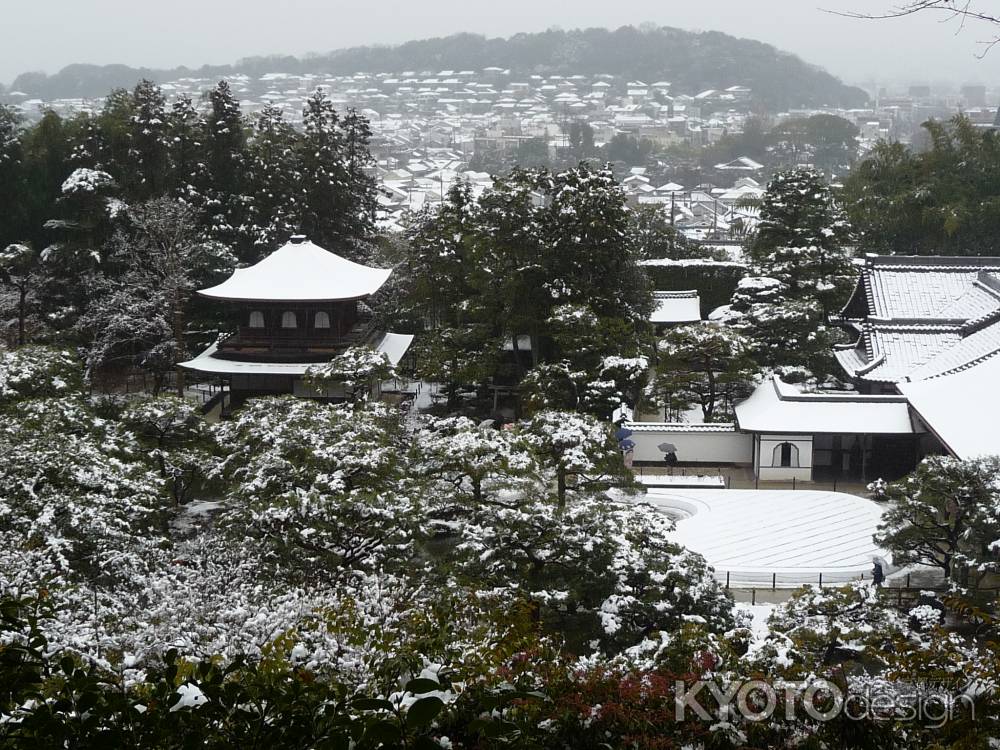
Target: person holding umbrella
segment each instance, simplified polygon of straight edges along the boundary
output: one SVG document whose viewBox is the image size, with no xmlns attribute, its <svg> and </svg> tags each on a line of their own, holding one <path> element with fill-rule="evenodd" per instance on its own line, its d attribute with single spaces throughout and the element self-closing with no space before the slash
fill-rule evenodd
<svg viewBox="0 0 1000 750">
<path fill-rule="evenodd" d="M 885 576 L 882 564 L 879 558 L 875 557 L 873 560 L 873 564 L 872 579 L 875 586 L 880 588 L 885 578 Z"/>
<path fill-rule="evenodd" d="M 678 462 L 675 444 L 665 442 L 658 445 L 658 450 L 664 453 L 664 461 L 668 467 L 674 467 Z"/>
</svg>

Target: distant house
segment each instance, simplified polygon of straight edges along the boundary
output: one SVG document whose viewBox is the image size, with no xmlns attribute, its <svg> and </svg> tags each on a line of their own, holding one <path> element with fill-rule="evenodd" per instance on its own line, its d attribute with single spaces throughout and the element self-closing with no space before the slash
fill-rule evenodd
<svg viewBox="0 0 1000 750">
<path fill-rule="evenodd" d="M 729 162 L 721 163 L 714 166 L 715 170 L 726 171 L 734 171 L 748 173 L 758 172 L 763 169 L 764 165 L 749 158 L 750 157 L 741 156 Z"/>
</svg>

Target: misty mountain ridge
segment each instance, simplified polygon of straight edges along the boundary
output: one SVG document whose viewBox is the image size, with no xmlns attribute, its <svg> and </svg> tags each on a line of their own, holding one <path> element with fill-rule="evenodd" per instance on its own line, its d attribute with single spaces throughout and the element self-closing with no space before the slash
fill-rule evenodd
<svg viewBox="0 0 1000 750">
<path fill-rule="evenodd" d="M 173 69 L 134 68 L 126 65 L 71 64 L 52 76 L 40 72 L 20 74 L 10 88 L 43 100 L 104 97 L 112 88 L 130 87 L 143 77 L 161 83 L 186 77 L 221 78 L 241 74 L 257 78 L 268 73 L 347 75 L 359 72 L 390 73 L 468 69 L 479 70 L 486 66 L 496 66 L 518 74 L 566 75 L 579 74 L 606 74 L 647 81 L 670 80 L 676 93 L 696 93 L 702 90 L 740 85 L 752 88 L 755 100 L 772 109 L 795 107 L 857 107 L 866 105 L 869 96 L 859 88 L 848 86 L 827 72 L 769 44 L 712 31 L 696 32 L 667 27 L 656 28 L 625 26 L 618 29 L 550 30 L 538 33 L 520 33 L 506 39 L 466 33 L 387 46 L 360 46 L 300 57 L 275 55 L 246 58 L 230 65 L 208 65 L 195 69 L 181 66 Z"/>
</svg>

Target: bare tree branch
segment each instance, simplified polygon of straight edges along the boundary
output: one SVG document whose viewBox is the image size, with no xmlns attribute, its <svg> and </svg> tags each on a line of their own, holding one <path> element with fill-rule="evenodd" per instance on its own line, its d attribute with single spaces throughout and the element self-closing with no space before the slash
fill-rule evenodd
<svg viewBox="0 0 1000 750">
<path fill-rule="evenodd" d="M 911 0 L 901 5 L 895 6 L 881 13 L 869 13 L 857 11 L 840 11 L 824 9 L 828 13 L 845 17 L 866 20 L 882 20 L 906 17 L 922 13 L 937 13 L 944 16 L 940 22 L 945 23 L 957 19 L 959 23 L 958 33 L 962 31 L 968 21 L 977 21 L 1000 27 L 1000 15 L 995 11 L 984 9 L 973 0 Z M 1000 31 L 991 39 L 978 41 L 984 48 L 977 57 L 982 58 L 996 45 L 1000 42 Z"/>
</svg>

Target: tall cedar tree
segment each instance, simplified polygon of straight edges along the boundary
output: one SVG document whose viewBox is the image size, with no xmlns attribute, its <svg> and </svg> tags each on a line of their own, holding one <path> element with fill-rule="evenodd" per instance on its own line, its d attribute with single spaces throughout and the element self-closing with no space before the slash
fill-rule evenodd
<svg viewBox="0 0 1000 750">
<path fill-rule="evenodd" d="M 269 105 L 260 112 L 254 121 L 248 149 L 248 200 L 246 221 L 240 241 L 247 246 L 239 253 L 245 257 L 259 257 L 293 234 L 297 228 L 299 212 L 297 190 L 302 180 L 296 147 L 299 137 L 290 124 L 285 121 L 281 110 Z"/>
<path fill-rule="evenodd" d="M 122 172 L 122 183 L 128 192 L 141 201 L 160 195 L 165 187 L 168 169 L 168 120 L 166 110 L 166 102 L 161 90 L 150 81 L 144 79 L 135 88 L 132 94 L 132 112 L 129 124 L 129 161 L 131 168 Z"/>
<path fill-rule="evenodd" d="M 301 174 L 299 222 L 302 230 L 317 244 L 354 258 L 360 257 L 362 244 L 374 236 L 375 180 L 367 171 L 373 162 L 368 148 L 370 133 L 366 120 L 350 110 L 342 120 L 324 92 L 318 89 L 307 101 L 303 115 L 305 134 L 298 149 Z"/>
<path fill-rule="evenodd" d="M 234 244 L 241 221 L 244 190 L 245 158 L 246 137 L 239 102 L 233 94 L 227 81 L 221 81 L 208 95 L 211 107 L 206 123 L 205 151 L 208 170 L 207 184 L 201 192 L 206 196 L 202 215 L 212 236 L 226 244 Z"/>
</svg>

